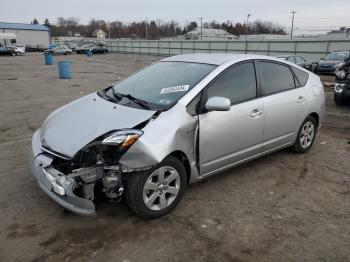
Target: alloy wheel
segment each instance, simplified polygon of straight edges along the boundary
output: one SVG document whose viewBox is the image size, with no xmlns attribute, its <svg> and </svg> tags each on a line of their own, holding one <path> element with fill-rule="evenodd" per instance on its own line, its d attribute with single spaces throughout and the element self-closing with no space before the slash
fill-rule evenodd
<svg viewBox="0 0 350 262">
<path fill-rule="evenodd" d="M 311 121 L 307 121 L 303 126 L 300 135 L 300 145 L 305 149 L 309 148 L 311 145 L 314 138 L 315 133 L 315 129 L 314 125 Z"/>
<path fill-rule="evenodd" d="M 180 190 L 180 186 L 181 182 L 179 173 L 175 168 L 168 166 L 157 168 L 151 175 L 150 175 L 145 184 L 143 190 L 143 200 L 145 205 L 150 209 L 156 211 L 162 210 L 168 207 L 176 198 Z"/>
</svg>

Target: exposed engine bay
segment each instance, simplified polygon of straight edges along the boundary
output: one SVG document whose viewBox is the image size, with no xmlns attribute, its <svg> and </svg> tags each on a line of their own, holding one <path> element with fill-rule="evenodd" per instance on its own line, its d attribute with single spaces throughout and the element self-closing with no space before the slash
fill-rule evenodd
<svg viewBox="0 0 350 262">
<path fill-rule="evenodd" d="M 96 145 L 87 148 L 79 153 L 76 157 L 71 160 L 67 160 L 57 157 L 52 161 L 52 167 L 66 175 L 67 179 L 73 179 L 75 182 L 75 187 L 73 191 L 77 196 L 90 200 L 94 200 L 94 190 L 96 182 L 102 182 L 103 189 L 102 189 L 108 198 L 117 199 L 122 196 L 124 189 L 124 185 L 122 175 L 122 170 L 121 166 L 118 162 L 120 158 L 120 154 L 119 149 L 113 146 Z"/>
<path fill-rule="evenodd" d="M 53 160 L 50 166 L 62 174 L 58 174 L 62 179 L 72 185 L 72 193 L 78 197 L 92 201 L 95 197 L 95 185 L 99 185 L 107 198 L 112 199 L 116 202 L 120 200 L 125 190 L 125 183 L 127 174 L 138 170 L 129 168 L 119 163 L 120 158 L 137 139 L 142 135 L 143 131 L 132 129 L 127 130 L 112 132 L 104 136 L 97 139 L 89 144 L 76 154 L 73 158 L 69 160 L 56 156 Z M 143 170 L 151 168 L 151 166 L 141 169 Z M 48 153 L 51 150 L 47 149 Z M 141 124 L 145 125 L 146 123 Z"/>
</svg>

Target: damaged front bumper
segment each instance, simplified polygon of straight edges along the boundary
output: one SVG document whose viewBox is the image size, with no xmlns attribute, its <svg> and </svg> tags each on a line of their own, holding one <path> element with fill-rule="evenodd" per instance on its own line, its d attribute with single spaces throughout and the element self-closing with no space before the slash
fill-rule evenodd
<svg viewBox="0 0 350 262">
<path fill-rule="evenodd" d="M 40 131 L 37 131 L 33 136 L 29 162 L 31 171 L 39 186 L 48 196 L 66 209 L 78 215 L 91 216 L 96 215 L 95 210 L 95 206 L 93 202 L 87 199 L 76 196 L 73 191 L 76 186 L 75 178 L 68 178 L 55 169 L 50 166 L 54 157 L 42 151 L 40 147 Z"/>
</svg>

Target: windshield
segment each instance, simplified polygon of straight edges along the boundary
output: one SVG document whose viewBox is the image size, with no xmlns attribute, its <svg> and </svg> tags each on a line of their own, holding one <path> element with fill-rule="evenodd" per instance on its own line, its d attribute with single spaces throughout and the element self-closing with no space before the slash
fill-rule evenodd
<svg viewBox="0 0 350 262">
<path fill-rule="evenodd" d="M 343 61 L 344 61 L 347 56 L 347 53 L 344 53 L 339 52 L 335 53 L 332 53 L 326 56 L 325 59 L 326 60 Z"/>
<path fill-rule="evenodd" d="M 148 67 L 142 70 L 113 86 L 114 92 L 123 95 L 130 95 L 133 97 L 154 105 L 159 109 L 164 109 L 168 108 L 174 104 L 208 74 L 216 68 L 215 65 L 181 62 L 159 62 Z"/>
</svg>

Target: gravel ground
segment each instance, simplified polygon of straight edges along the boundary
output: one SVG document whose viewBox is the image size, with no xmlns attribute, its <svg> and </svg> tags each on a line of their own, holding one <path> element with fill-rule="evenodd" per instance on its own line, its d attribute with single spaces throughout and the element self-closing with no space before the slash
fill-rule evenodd
<svg viewBox="0 0 350 262">
<path fill-rule="evenodd" d="M 74 55 L 67 57 L 54 57 L 55 62 L 67 58 L 72 61 L 73 79 L 60 81 L 57 76 L 57 65 L 44 66 L 42 54 L 27 54 L 21 57 L 0 57 L 0 207 L 0 261 L 144 261 L 332 261 L 350 261 L 350 107 L 336 107 L 333 102 L 331 90 L 327 88 L 327 110 L 325 120 L 311 151 L 304 155 L 296 155 L 284 150 L 251 162 L 189 187 L 179 206 L 169 215 L 158 220 L 144 221 L 130 212 L 125 203 L 98 202 L 98 218 L 79 217 L 63 210 L 40 190 L 30 174 L 27 162 L 31 136 L 50 112 L 56 108 L 79 97 L 109 85 L 121 78 L 161 57 L 118 54 L 98 55 L 88 58 L 82 55 Z"/>
</svg>

